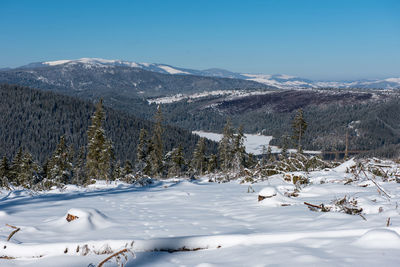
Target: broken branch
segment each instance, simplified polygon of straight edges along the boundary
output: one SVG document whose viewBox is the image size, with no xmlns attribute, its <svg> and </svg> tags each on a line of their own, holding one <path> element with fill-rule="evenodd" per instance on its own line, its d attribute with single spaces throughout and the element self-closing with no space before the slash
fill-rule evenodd
<svg viewBox="0 0 400 267">
<path fill-rule="evenodd" d="M 123 254 L 129 251 L 128 250 L 126 247 L 125 249 L 123 249 L 113 254 L 105 259 L 101 262 L 99 263 L 98 267 L 102 267 L 105 263 L 114 257 L 119 256 L 117 255 Z"/>
<path fill-rule="evenodd" d="M 7 241 L 9 241 L 15 233 L 16 233 L 21 229 L 17 227 L 12 225 L 6 224 L 6 226 L 10 227 L 14 229 L 16 229 L 12 232 L 11 232 L 7 239 Z"/>
</svg>

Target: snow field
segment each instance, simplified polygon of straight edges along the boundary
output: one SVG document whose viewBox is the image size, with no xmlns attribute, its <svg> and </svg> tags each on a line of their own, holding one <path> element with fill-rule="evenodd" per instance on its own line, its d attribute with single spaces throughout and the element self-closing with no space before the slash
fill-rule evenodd
<svg viewBox="0 0 400 267">
<path fill-rule="evenodd" d="M 147 187 L 140 187 L 119 183 L 106 184 L 100 182 L 87 189 L 71 186 L 62 191 L 54 190 L 48 192 L 34 193 L 27 190 L 1 191 L 0 200 L 0 256 L 16 257 L 12 260 L 0 259 L 0 266 L 87 266 L 91 263 L 95 266 L 107 257 L 109 252 L 129 248 L 136 254 L 136 258 L 130 256 L 127 266 L 267 266 L 272 265 L 323 266 L 397 266 L 400 262 L 400 216 L 397 204 L 400 199 L 399 185 L 395 182 L 376 182 L 390 195 L 390 199 L 378 193 L 376 186 L 372 183 L 362 188 L 358 182 L 343 185 L 351 175 L 345 171 L 354 164 L 350 161 L 335 169 L 305 173 L 312 183 L 300 190 L 298 197 L 288 197 L 286 193 L 294 192 L 295 186 L 285 181 L 281 175 L 274 176 L 263 182 L 255 184 L 241 184 L 236 181 L 221 184 L 208 182 L 208 176 L 193 182 L 180 179 L 172 179 L 159 182 Z M 357 215 L 350 215 L 340 212 L 311 212 L 303 202 L 319 205 L 330 203 L 345 196 L 356 198 L 366 220 Z M 6 239 L 12 230 L 4 224 L 14 225 L 21 228 L 7 243 Z M 67 213 L 80 217 L 70 222 L 65 220 Z M 169 253 L 183 248 L 197 251 L 185 251 Z M 259 202 L 258 195 L 270 196 Z M 248 193 L 249 185 L 254 189 L 255 193 Z M 114 260 L 104 266 L 116 266 Z M 385 226 L 390 216 L 390 227 Z"/>
</svg>

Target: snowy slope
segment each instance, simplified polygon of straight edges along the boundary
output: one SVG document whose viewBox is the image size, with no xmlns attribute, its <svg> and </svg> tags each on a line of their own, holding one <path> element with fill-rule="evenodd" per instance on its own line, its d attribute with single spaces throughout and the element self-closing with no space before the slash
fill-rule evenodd
<svg viewBox="0 0 400 267">
<path fill-rule="evenodd" d="M 229 183 L 207 183 L 208 178 L 193 182 L 176 179 L 160 182 L 148 187 L 137 187 L 123 184 L 95 185 L 87 189 L 69 187 L 61 192 L 57 190 L 41 193 L 34 193 L 24 190 L 10 192 L 1 190 L 0 211 L 0 256 L 15 257 L 19 259 L 0 259 L 0 266 L 95 266 L 107 257 L 111 251 L 117 251 L 126 247 L 136 253 L 136 258 L 129 256 L 128 266 L 263 266 L 267 265 L 282 266 L 397 266 L 400 261 L 400 216 L 395 204 L 400 200 L 400 188 L 396 182 L 378 182 L 380 187 L 390 194 L 390 200 L 378 193 L 375 185 L 371 183 L 361 188 L 358 183 L 344 184 L 351 176 L 344 170 L 354 164 L 350 162 L 341 168 L 302 174 L 308 176 L 312 184 L 301 189 L 298 197 L 287 197 L 286 193 L 294 189 L 293 184 L 284 181 L 279 174 L 264 182 L 250 185 L 254 193 L 249 188 L 249 184 Z M 314 212 L 309 210 L 304 202 L 316 204 L 327 203 L 344 196 L 356 197 L 365 217 L 337 212 Z M 12 229 L 4 224 L 14 225 L 22 229 L 12 237 L 10 242 L 5 241 Z M 80 218 L 70 222 L 65 221 L 68 212 Z M 270 196 L 258 203 L 258 193 Z M 167 252 L 182 249 L 197 251 Z M 390 227 L 385 227 L 389 216 L 391 220 Z M 110 262 L 107 266 L 117 266 Z"/>
</svg>

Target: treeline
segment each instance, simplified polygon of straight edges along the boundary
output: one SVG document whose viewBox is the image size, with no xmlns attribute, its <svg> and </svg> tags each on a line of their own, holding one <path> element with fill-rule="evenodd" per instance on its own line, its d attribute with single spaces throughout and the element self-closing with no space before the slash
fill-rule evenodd
<svg viewBox="0 0 400 267">
<path fill-rule="evenodd" d="M 50 92 L 41 91 L 19 86 L 9 85 L 0 85 L 0 155 L 12 159 L 20 148 L 31 153 L 34 159 L 43 164 L 51 155 L 64 134 L 66 143 L 71 144 L 76 152 L 87 143 L 87 131 L 95 106 L 90 102 Z M 108 136 L 113 142 L 115 158 L 123 163 L 126 159 L 134 162 L 136 158 L 136 150 L 139 140 L 140 129 L 144 128 L 151 134 L 153 130 L 153 122 L 137 118 L 129 114 L 105 107 L 106 117 L 104 123 L 104 128 Z M 163 136 L 164 151 L 169 151 L 181 143 L 185 157 L 190 157 L 193 150 L 200 137 L 178 127 L 164 126 Z M 218 147 L 214 142 L 206 141 L 207 149 L 214 154 Z"/>
<path fill-rule="evenodd" d="M 192 158 L 188 160 L 184 155 L 182 144 L 165 153 L 164 153 L 162 114 L 160 106 L 155 115 L 155 121 L 151 135 L 142 127 L 139 142 L 135 150 L 137 156 L 135 161 L 126 160 L 123 164 L 114 158 L 114 149 L 112 140 L 107 137 L 107 133 L 103 127 L 106 115 L 101 99 L 96 105 L 96 109 L 91 118 L 91 123 L 87 130 L 87 144 L 75 151 L 73 144 L 67 144 L 65 136 L 61 136 L 59 143 L 50 157 L 41 165 L 34 159 L 29 151 L 24 151 L 20 148 L 10 163 L 5 155 L 2 159 L 0 165 L 0 186 L 11 189 L 14 185 L 37 190 L 45 190 L 54 187 L 62 187 L 67 184 L 86 185 L 90 184 L 97 180 L 121 180 L 132 183 L 144 177 L 161 178 L 199 175 L 209 172 L 215 172 L 220 170 L 226 173 L 230 171 L 237 173 L 241 172 L 244 167 L 252 167 L 255 163 L 254 159 L 245 153 L 243 128 L 239 128 L 236 133 L 229 121 L 225 125 L 223 138 L 219 143 L 218 154 L 207 154 L 205 138 L 200 138 L 195 147 Z"/>
</svg>

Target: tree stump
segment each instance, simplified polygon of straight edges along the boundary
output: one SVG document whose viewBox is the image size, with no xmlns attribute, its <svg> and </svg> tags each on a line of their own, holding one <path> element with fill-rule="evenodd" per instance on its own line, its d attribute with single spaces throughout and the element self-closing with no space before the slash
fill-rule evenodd
<svg viewBox="0 0 400 267">
<path fill-rule="evenodd" d="M 66 219 L 69 223 L 70 222 L 74 220 L 79 218 L 79 217 L 68 213 Z"/>
</svg>

